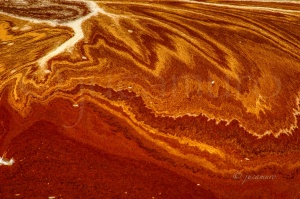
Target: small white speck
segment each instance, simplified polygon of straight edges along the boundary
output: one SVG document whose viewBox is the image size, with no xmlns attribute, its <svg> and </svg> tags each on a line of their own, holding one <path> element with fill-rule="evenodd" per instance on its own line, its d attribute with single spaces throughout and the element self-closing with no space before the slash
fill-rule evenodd
<svg viewBox="0 0 300 199">
<path fill-rule="evenodd" d="M 31 29 L 31 26 L 27 25 L 23 26 L 20 30 L 21 31 L 26 31 Z"/>
<path fill-rule="evenodd" d="M 129 85 L 128 89 L 132 89 L 131 85 L 130 87 Z"/>
<path fill-rule="evenodd" d="M 44 70 L 45 74 L 48 74 L 52 72 L 49 70 Z"/>
<path fill-rule="evenodd" d="M 16 72 L 16 70 L 15 69 L 11 70 L 10 74 L 11 73 L 12 74 Z"/>
<path fill-rule="evenodd" d="M 22 194 L 15 194 L 15 196 L 20 196 Z"/>
<path fill-rule="evenodd" d="M 216 81 L 212 81 L 211 84 L 213 85 L 215 82 Z"/>
<path fill-rule="evenodd" d="M 133 33 L 133 30 L 128 30 L 129 33 Z"/>
<path fill-rule="evenodd" d="M 86 60 L 87 58 L 88 57 L 82 56 L 82 59 Z"/>
<path fill-rule="evenodd" d="M 48 199 L 55 199 L 57 197 L 53 196 L 49 196 Z"/>
<path fill-rule="evenodd" d="M 79 104 L 73 104 L 73 107 L 79 107 Z"/>
<path fill-rule="evenodd" d="M 245 160 L 249 161 L 251 159 L 245 158 Z"/>
<path fill-rule="evenodd" d="M 197 186 L 200 186 L 200 184 L 197 184 Z"/>
<path fill-rule="evenodd" d="M 18 30 L 20 28 L 18 26 L 14 26 L 13 28 L 12 26 L 12 30 Z"/>
<path fill-rule="evenodd" d="M 11 42 L 6 45 L 10 46 L 14 45 L 14 42 Z"/>
<path fill-rule="evenodd" d="M 127 194 L 127 192 L 124 193 Z"/>
<path fill-rule="evenodd" d="M 8 160 L 9 159 L 4 158 L 5 154 L 0 158 L 0 167 L 1 165 L 8 166 L 12 166 L 15 162 L 16 161 L 12 158 Z"/>
</svg>

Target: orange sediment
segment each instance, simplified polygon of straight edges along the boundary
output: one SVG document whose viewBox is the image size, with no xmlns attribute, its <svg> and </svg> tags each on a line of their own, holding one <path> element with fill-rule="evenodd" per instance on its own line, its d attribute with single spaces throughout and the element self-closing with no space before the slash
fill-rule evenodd
<svg viewBox="0 0 300 199">
<path fill-rule="evenodd" d="M 0 167 L 1 177 L 0 196 L 7 198 L 20 194 L 24 196 L 47 197 L 54 195 L 64 198 L 100 193 L 103 198 L 200 198 L 204 197 L 215 198 L 251 198 L 259 194 L 264 198 L 286 197 L 295 199 L 298 195 L 299 179 L 299 89 L 300 81 L 299 32 L 300 2 L 236 1 L 121 1 L 115 2 L 95 1 L 100 9 L 80 22 L 77 27 L 69 25 L 92 12 L 88 2 L 46 2 L 40 13 L 34 10 L 34 2 L 28 1 L 31 6 L 21 7 L 12 3 L 0 3 L 0 76 L 1 80 L 0 129 L 0 145 L 2 152 L 8 151 L 7 158 L 13 157 L 16 161 L 12 167 Z M 51 53 L 67 43 L 71 45 L 56 53 Z M 46 56 L 46 66 L 38 62 Z M 76 40 L 76 32 L 84 35 Z M 23 183 L 31 178 L 31 185 Z M 52 10 L 48 14 L 42 10 Z"/>
</svg>

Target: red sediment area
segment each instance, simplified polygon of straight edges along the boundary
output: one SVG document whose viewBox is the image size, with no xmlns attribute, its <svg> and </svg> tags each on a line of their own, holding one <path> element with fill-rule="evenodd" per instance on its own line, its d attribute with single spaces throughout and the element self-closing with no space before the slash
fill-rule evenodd
<svg viewBox="0 0 300 199">
<path fill-rule="evenodd" d="M 1 136 L 2 140 L 10 136 L 7 132 L 11 132 L 12 128 L 18 131 L 9 144 L 7 156 L 13 156 L 17 162 L 15 166 L 1 168 L 0 177 L 1 181 L 0 192 L 1 198 L 46 198 L 52 196 L 59 198 L 75 198 L 79 197 L 94 198 L 183 198 L 201 198 L 207 196 L 215 197 L 212 192 L 196 185 L 194 182 L 174 172 L 153 163 L 150 156 L 148 161 L 142 152 L 124 132 L 129 131 L 122 121 L 107 121 L 110 114 L 96 110 L 104 116 L 93 116 L 88 120 L 96 120 L 97 135 L 90 140 L 89 135 L 93 128 L 85 118 L 72 128 L 65 126 L 65 122 L 72 120 L 78 116 L 78 112 L 71 103 L 63 100 L 55 100 L 47 106 L 33 106 L 34 113 L 25 121 L 16 116 L 2 97 L 1 104 L 0 121 L 6 125 L 2 126 Z M 114 149 L 113 153 L 122 153 L 118 155 L 108 153 L 106 147 L 110 147 L 110 150 Z M 85 115 L 89 115 L 90 105 L 86 105 Z M 14 128 L 14 124 L 24 124 L 24 127 Z M 84 128 L 84 132 L 76 131 L 77 126 Z M 124 146 L 117 148 L 116 143 Z M 98 147 L 92 146 L 94 142 Z"/>
<path fill-rule="evenodd" d="M 7 157 L 14 157 L 16 164 L 10 167 L 1 167 L 0 179 L 2 183 L 0 187 L 0 197 L 5 198 L 42 198 L 54 196 L 58 198 L 72 198 L 76 197 L 99 198 L 216 198 L 238 197 L 250 198 L 257 194 L 263 198 L 291 197 L 297 195 L 300 177 L 298 169 L 290 169 L 286 166 L 266 165 L 259 169 L 242 171 L 243 175 L 239 179 L 218 174 L 194 165 L 182 165 L 180 160 L 174 162 L 171 157 L 158 155 L 163 151 L 156 151 L 137 137 L 133 129 L 121 119 L 116 118 L 108 112 L 100 109 L 91 103 L 85 104 L 83 115 L 79 118 L 79 110 L 69 101 L 58 99 L 52 101 L 47 105 L 33 105 L 32 111 L 26 119 L 20 117 L 7 103 L 4 92 L 1 102 L 0 120 L 2 125 L 1 140 L 6 140 L 3 150 L 8 149 Z M 273 137 L 268 137 L 258 140 L 250 136 L 234 122 L 227 126 L 222 124 L 216 125 L 198 117 L 199 126 L 205 124 L 208 132 L 201 134 L 218 145 L 223 143 L 228 153 L 238 153 L 242 156 L 245 152 L 247 157 L 255 159 L 263 165 L 263 161 L 274 161 L 267 156 L 270 149 L 278 154 L 278 161 L 284 161 L 280 154 L 287 150 L 291 151 L 287 161 L 293 156 L 293 151 L 297 150 L 299 139 L 295 137 L 282 136 L 280 141 Z M 256 176 L 262 174 L 275 176 L 274 180 L 244 179 L 248 176 Z M 189 126 L 189 122 L 182 118 L 172 125 Z M 196 151 L 199 155 L 206 157 L 213 162 L 219 160 L 210 154 L 200 153 Z M 227 139 L 231 140 L 234 146 L 230 149 L 226 141 Z M 243 151 L 233 151 L 240 144 Z M 248 167 L 247 161 L 244 159 L 244 168 Z M 210 132 L 210 128 L 215 131 L 215 136 Z M 174 147 L 182 147 L 176 143 Z M 189 152 L 187 148 L 182 150 Z"/>
</svg>

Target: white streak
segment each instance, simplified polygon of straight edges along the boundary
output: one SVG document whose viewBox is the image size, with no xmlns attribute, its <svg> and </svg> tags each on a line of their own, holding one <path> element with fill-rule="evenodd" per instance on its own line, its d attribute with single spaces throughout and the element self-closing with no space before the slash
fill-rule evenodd
<svg viewBox="0 0 300 199">
<path fill-rule="evenodd" d="M 1 165 L 6 166 L 12 166 L 14 163 L 15 162 L 13 158 L 9 159 L 9 160 L 4 157 L 6 153 L 4 153 L 4 154 L 0 159 L 0 166 L 3 166 Z"/>
<path fill-rule="evenodd" d="M 99 13 L 106 15 L 110 15 L 98 6 L 95 2 L 87 2 L 89 8 L 91 12 L 87 15 L 70 22 L 62 24 L 62 26 L 66 26 L 72 28 L 74 32 L 74 36 L 64 43 L 54 50 L 49 53 L 43 57 L 38 61 L 39 65 L 43 68 L 46 67 L 48 61 L 59 54 L 62 53 L 71 48 L 79 41 L 84 38 L 84 34 L 81 26 L 84 21 L 92 17 L 92 16 L 96 16 Z"/>
</svg>

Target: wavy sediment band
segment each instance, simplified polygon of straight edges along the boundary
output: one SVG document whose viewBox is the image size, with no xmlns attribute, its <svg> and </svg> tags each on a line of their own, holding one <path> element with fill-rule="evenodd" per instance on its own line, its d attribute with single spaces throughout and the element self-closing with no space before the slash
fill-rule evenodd
<svg viewBox="0 0 300 199">
<path fill-rule="evenodd" d="M 11 127 L 2 132 L 3 150 L 19 135 L 38 121 L 47 121 L 54 125 L 65 135 L 77 141 L 119 156 L 140 160 L 145 160 L 178 173 L 194 182 L 199 181 L 216 196 L 225 197 L 233 190 L 249 197 L 247 187 L 236 190 L 240 184 L 231 176 L 248 172 L 247 182 L 253 182 L 254 174 L 280 176 L 269 184 L 271 190 L 281 185 L 281 193 L 286 193 L 299 176 L 299 113 L 300 59 L 299 55 L 300 5 L 298 1 L 97 1 L 23 1 L 0 1 L 0 77 L 1 103 L 14 117 L 9 119 L 19 127 Z M 259 191 L 266 181 L 256 180 L 254 185 Z M 215 184 L 219 186 L 225 183 L 232 185 L 221 190 L 214 189 Z"/>
</svg>

